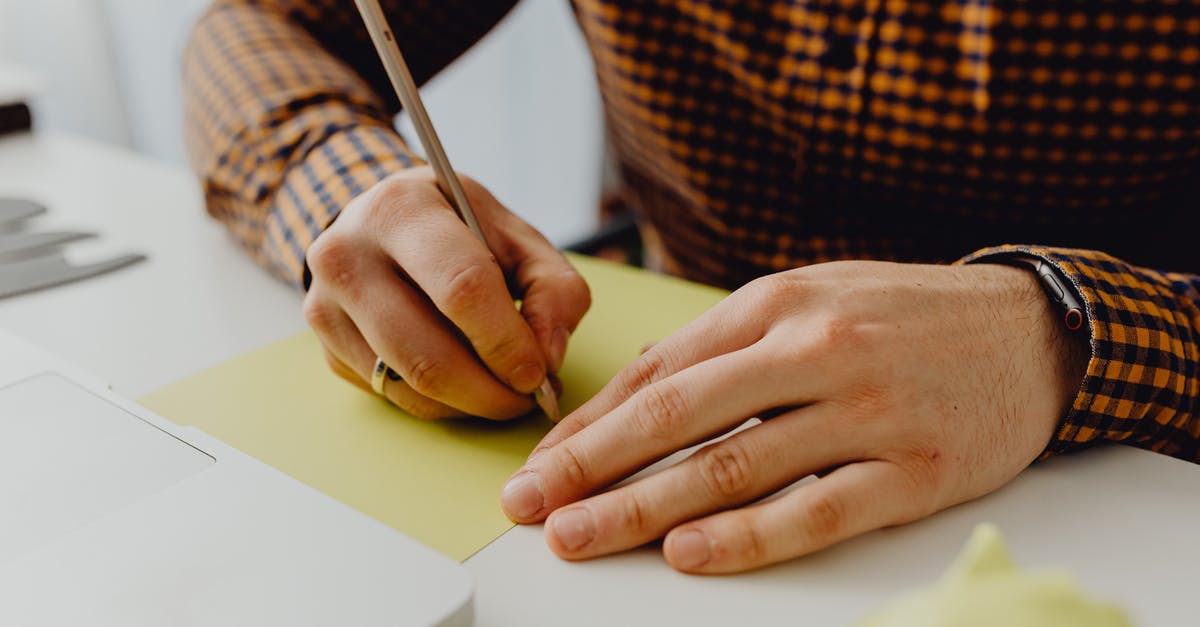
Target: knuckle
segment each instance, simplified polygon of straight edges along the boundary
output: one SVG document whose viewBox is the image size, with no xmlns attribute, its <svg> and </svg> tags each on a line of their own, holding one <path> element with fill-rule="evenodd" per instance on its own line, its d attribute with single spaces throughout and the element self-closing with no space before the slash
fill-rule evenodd
<svg viewBox="0 0 1200 627">
<path fill-rule="evenodd" d="M 698 460 L 700 476 L 707 486 L 710 492 L 725 499 L 738 499 L 745 496 L 750 486 L 752 473 L 748 455 L 742 447 L 728 441 L 710 447 L 701 452 Z"/>
<path fill-rule="evenodd" d="M 424 176 L 424 166 L 422 167 L 409 169 L 386 178 L 378 184 L 378 191 L 372 206 L 374 213 L 400 213 L 419 203 L 418 194 L 426 187 L 417 183 L 432 177 L 431 173 L 429 177 Z"/>
<path fill-rule="evenodd" d="M 642 355 L 623 371 L 620 381 L 620 387 L 619 391 L 622 397 L 630 397 L 638 391 L 663 378 L 668 374 L 670 366 L 664 350 L 656 346 Z"/>
<path fill-rule="evenodd" d="M 342 286 L 352 283 L 355 273 L 356 256 L 354 252 L 355 247 L 352 238 L 336 230 L 328 230 L 323 233 L 309 246 L 306 255 L 310 270 L 314 276 L 332 284 Z"/>
<path fill-rule="evenodd" d="M 760 297 L 771 299 L 780 295 L 793 283 L 786 274 L 780 273 L 776 273 L 760 277 L 752 281 L 746 285 L 747 290 Z"/>
<path fill-rule="evenodd" d="M 620 529 L 640 536 L 647 530 L 650 523 L 650 514 L 652 510 L 641 495 L 635 491 L 631 490 L 621 499 L 620 510 Z"/>
<path fill-rule="evenodd" d="M 481 262 L 471 262 L 455 271 L 444 284 L 442 291 L 441 305 L 445 313 L 452 318 L 467 313 L 484 301 L 483 297 L 492 276 L 491 268 Z"/>
<path fill-rule="evenodd" d="M 840 315 L 833 315 L 817 326 L 813 333 L 813 341 L 817 351 L 826 355 L 839 355 L 849 351 L 853 351 L 861 345 L 862 331 L 859 324 Z"/>
<path fill-rule="evenodd" d="M 805 525 L 807 529 L 807 535 L 815 545 L 823 545 L 841 536 L 846 528 L 847 524 L 847 508 L 843 499 L 836 494 L 824 493 L 819 493 L 808 503 L 807 514 L 805 518 Z"/>
<path fill-rule="evenodd" d="M 318 331 L 325 332 L 331 330 L 335 325 L 335 319 L 336 315 L 332 307 L 328 306 L 322 301 L 314 297 L 311 292 L 305 298 L 302 305 L 302 312 L 305 319 L 309 326 Z M 330 358 L 328 351 L 325 357 Z"/>
<path fill-rule="evenodd" d="M 664 440 L 673 438 L 688 419 L 688 406 L 683 394 L 678 387 L 665 380 L 640 391 L 642 411 L 638 414 L 637 422 L 646 436 L 653 439 Z"/>
<path fill-rule="evenodd" d="M 751 301 L 760 307 L 774 310 L 787 304 L 792 304 L 804 290 L 804 281 L 791 272 L 785 272 L 767 275 L 754 280 L 746 285 L 747 294 Z"/>
<path fill-rule="evenodd" d="M 905 451 L 901 453 L 900 460 L 898 465 L 904 474 L 910 487 L 917 493 L 927 493 L 934 492 L 943 482 L 946 475 L 944 471 L 946 462 L 939 447 L 933 443 L 922 443 L 908 446 Z"/>
<path fill-rule="evenodd" d="M 437 396 L 444 384 L 445 366 L 440 360 L 429 357 L 423 357 L 414 360 L 403 376 L 405 381 L 415 391 L 425 396 Z"/>
<path fill-rule="evenodd" d="M 763 564 L 768 560 L 768 548 L 766 539 L 761 529 L 744 515 L 735 522 L 733 530 L 733 537 L 737 538 L 737 555 L 733 557 L 739 562 L 748 566 Z"/>
<path fill-rule="evenodd" d="M 556 467 L 561 474 L 567 485 L 577 489 L 587 487 L 589 483 L 589 474 L 582 458 L 570 445 L 564 444 L 557 448 L 557 454 Z"/>
<path fill-rule="evenodd" d="M 412 232 L 413 218 L 427 213 L 445 210 L 443 198 L 433 182 L 433 176 L 424 177 L 421 172 L 406 172 L 406 176 L 393 175 L 379 184 L 379 191 L 366 206 L 363 220 L 377 235 L 391 237 L 402 237 Z"/>
</svg>

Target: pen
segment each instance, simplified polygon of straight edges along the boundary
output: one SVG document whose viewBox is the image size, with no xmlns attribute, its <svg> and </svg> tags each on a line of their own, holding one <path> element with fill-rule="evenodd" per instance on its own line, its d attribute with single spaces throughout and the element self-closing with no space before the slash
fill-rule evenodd
<svg viewBox="0 0 1200 627">
<path fill-rule="evenodd" d="M 485 247 L 490 247 L 460 182 L 448 159 L 419 94 L 418 88 L 398 46 L 384 14 L 377 0 L 354 0 L 404 110 L 409 114 L 429 162 L 435 173 L 438 187 L 450 205 Z M 547 377 L 533 394 L 535 402 L 548 418 L 555 422 L 560 420 L 557 395 Z"/>
</svg>

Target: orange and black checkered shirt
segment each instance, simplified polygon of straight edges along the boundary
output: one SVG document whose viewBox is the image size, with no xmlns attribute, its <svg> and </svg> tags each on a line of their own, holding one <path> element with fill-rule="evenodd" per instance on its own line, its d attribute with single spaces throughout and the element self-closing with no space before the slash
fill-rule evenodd
<svg viewBox="0 0 1200 627">
<path fill-rule="evenodd" d="M 832 259 L 865 258 L 919 261 L 986 260 L 1009 249 L 996 244 L 1027 241 L 1016 248 L 1054 263 L 1085 301 L 1093 346 L 1086 378 L 1047 453 L 1071 450 L 1099 440 L 1116 440 L 1200 462 L 1200 178 L 1200 0 L 575 0 L 573 6 L 593 58 L 627 201 L 640 210 L 667 269 L 689 278 L 730 287 L 767 273 Z M 191 157 L 203 180 L 209 209 L 263 263 L 288 280 L 301 281 L 305 249 L 351 198 L 416 160 L 394 129 L 395 100 L 352 2 L 345 0 L 218 0 L 198 24 L 186 56 L 186 110 Z M 393 27 L 420 82 L 446 66 L 505 15 L 515 1 L 383 0 Z"/>
</svg>

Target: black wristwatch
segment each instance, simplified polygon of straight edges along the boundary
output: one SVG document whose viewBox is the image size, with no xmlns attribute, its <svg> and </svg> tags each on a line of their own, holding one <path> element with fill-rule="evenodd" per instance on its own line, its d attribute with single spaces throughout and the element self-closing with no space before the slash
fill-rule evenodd
<svg viewBox="0 0 1200 627">
<path fill-rule="evenodd" d="M 984 263 L 995 260 L 1031 269 L 1037 276 L 1046 294 L 1064 311 L 1063 320 L 1068 330 L 1077 331 L 1082 328 L 1085 320 L 1084 308 L 1076 295 L 1074 288 L 1066 278 L 1062 276 L 1057 268 L 1040 257 L 1026 254 L 1003 255 L 1000 259 L 984 258 L 975 261 Z"/>
</svg>

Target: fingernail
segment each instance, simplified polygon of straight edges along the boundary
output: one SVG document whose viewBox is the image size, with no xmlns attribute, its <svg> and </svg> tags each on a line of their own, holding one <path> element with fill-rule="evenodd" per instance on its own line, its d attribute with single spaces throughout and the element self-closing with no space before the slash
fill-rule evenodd
<svg viewBox="0 0 1200 627">
<path fill-rule="evenodd" d="M 536 515 L 544 506 L 545 502 L 540 479 L 536 473 L 527 472 L 510 479 L 503 489 L 501 499 L 502 508 L 515 520 L 527 520 Z"/>
<path fill-rule="evenodd" d="M 527 394 L 533 392 L 542 382 L 545 378 L 545 372 L 538 362 L 529 361 L 524 363 L 512 370 L 508 378 L 509 383 L 516 391 Z"/>
<path fill-rule="evenodd" d="M 550 353 L 549 355 L 550 363 L 549 367 L 552 372 L 559 372 L 565 359 L 565 354 L 570 334 L 567 328 L 560 326 L 553 331 L 550 341 Z"/>
<path fill-rule="evenodd" d="M 553 529 L 560 542 L 569 550 L 575 551 L 589 544 L 595 536 L 596 531 L 591 513 L 585 508 L 575 508 L 562 511 L 556 514 L 552 523 Z"/>
<path fill-rule="evenodd" d="M 707 536 L 704 532 L 692 529 L 683 532 L 672 537 L 671 548 L 677 564 L 681 567 L 687 569 L 693 569 L 701 567 L 709 561 L 711 554 L 711 544 Z"/>
</svg>

